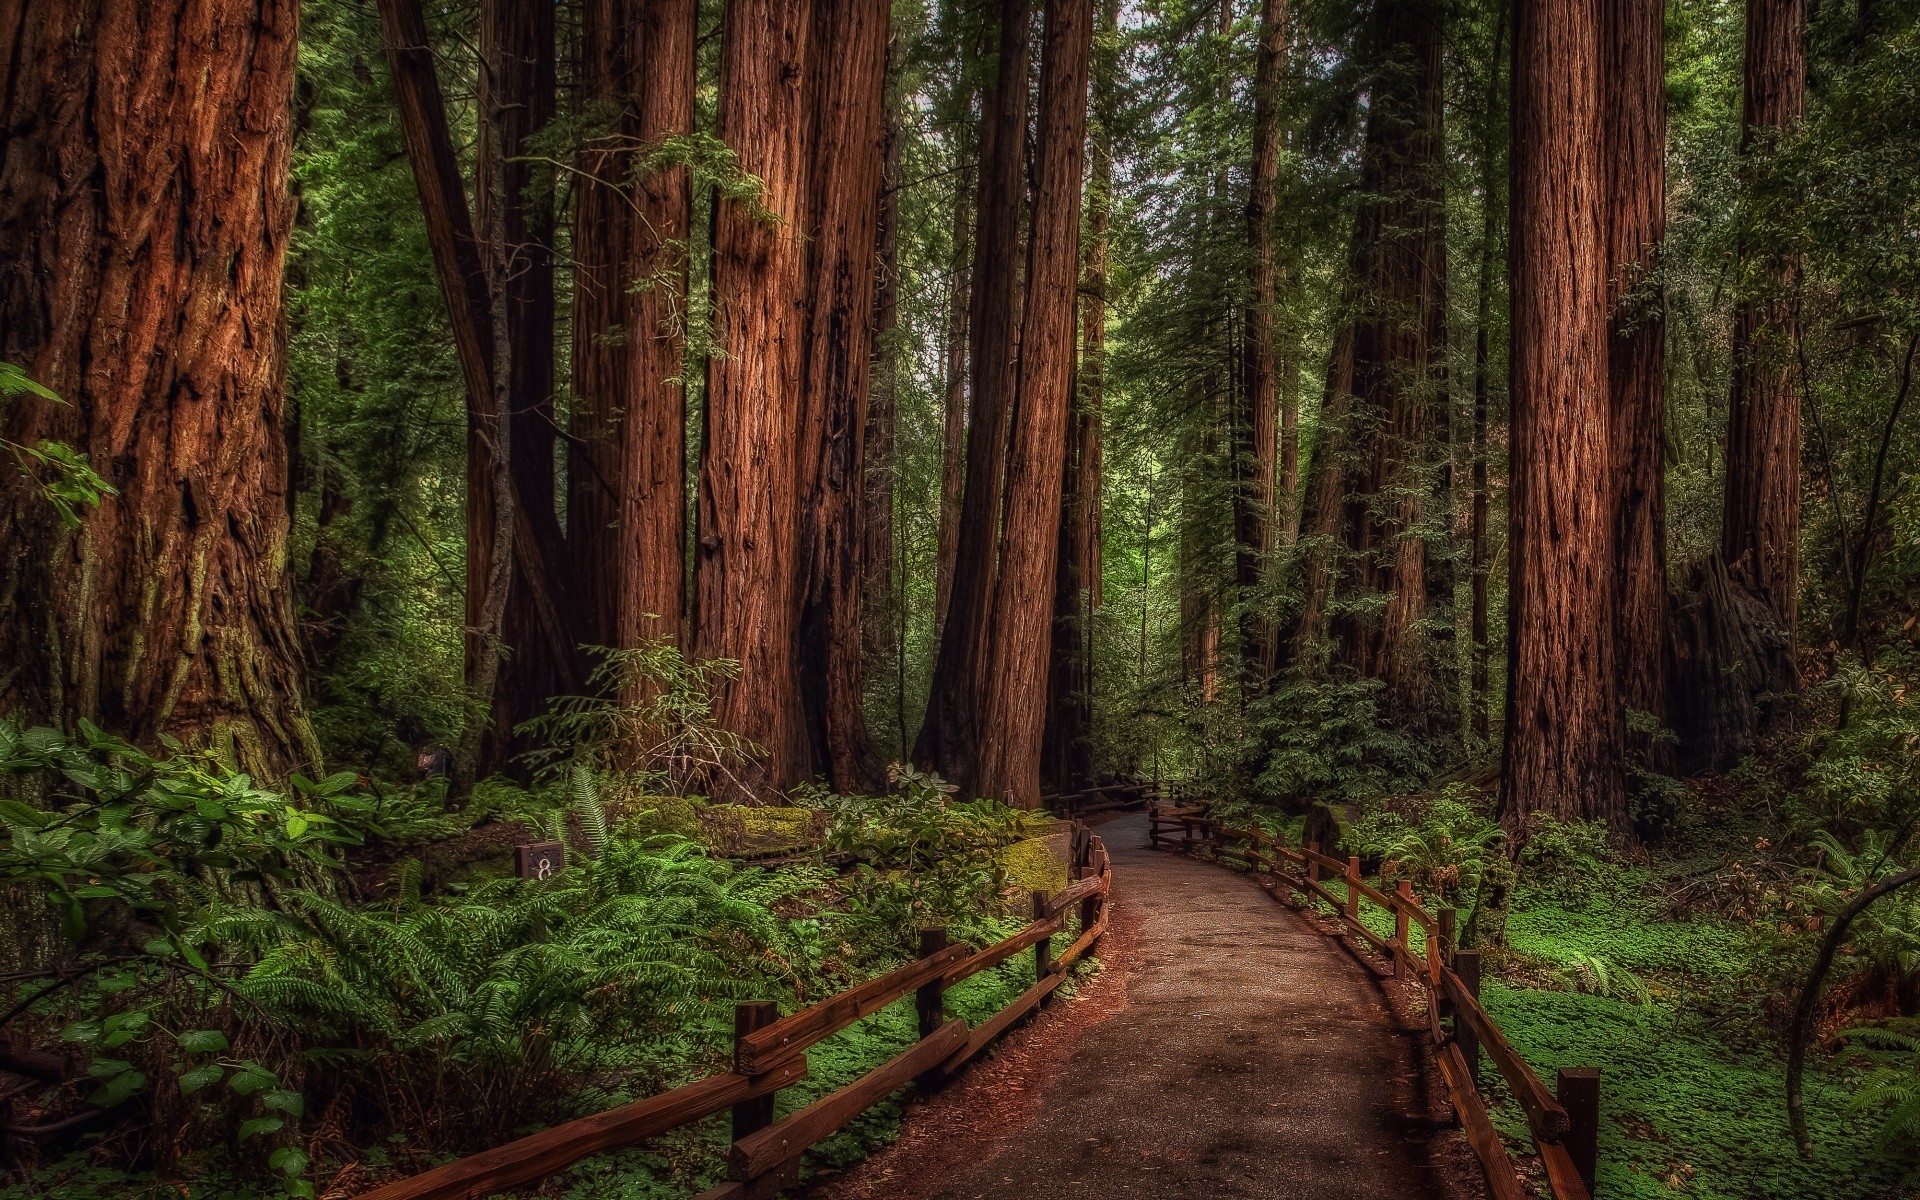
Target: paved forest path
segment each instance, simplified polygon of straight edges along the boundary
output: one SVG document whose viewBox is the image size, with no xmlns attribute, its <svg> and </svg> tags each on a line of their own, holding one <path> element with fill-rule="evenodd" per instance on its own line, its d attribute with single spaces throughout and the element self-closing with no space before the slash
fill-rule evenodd
<svg viewBox="0 0 1920 1200">
<path fill-rule="evenodd" d="M 893 1163 L 885 1152 L 825 1196 L 891 1195 L 959 1200 L 1059 1200 L 1060 1196 L 1416 1200 L 1477 1195 L 1480 1183 L 1430 1086 L 1417 1035 L 1393 1010 L 1378 978 L 1302 915 L 1280 905 L 1242 874 L 1147 848 L 1145 816 L 1128 814 L 1097 827 L 1113 857 L 1115 918 L 1125 944 L 1088 991 L 1120 989 L 1046 1068 L 1023 1068 L 1015 1046 L 1011 1069 L 981 1081 L 976 1098 L 940 1097 L 913 1113 Z M 1008 1091 L 1038 1090 L 1006 1117 L 986 1121 L 975 1111 Z M 1049 1022 L 1071 1019 L 1058 1003 L 1031 1030 L 1043 1040 Z"/>
</svg>

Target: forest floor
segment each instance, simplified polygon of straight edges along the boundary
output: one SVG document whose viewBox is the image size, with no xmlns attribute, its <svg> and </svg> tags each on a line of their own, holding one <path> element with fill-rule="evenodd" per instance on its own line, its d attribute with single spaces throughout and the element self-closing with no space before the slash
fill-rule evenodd
<svg viewBox="0 0 1920 1200">
<path fill-rule="evenodd" d="M 897 1142 L 810 1193 L 821 1200 L 860 1200 L 881 1194 L 911 1200 L 1052 1200 L 1072 1188 L 1111 1197 L 1464 1198 L 1480 1194 L 1477 1167 L 1450 1122 L 1412 1020 L 1384 983 L 1302 915 L 1279 906 L 1250 880 L 1206 864 L 1146 850 L 1145 819 L 1131 814 L 1105 823 L 1101 833 L 1114 856 L 1115 934 L 1101 949 L 1103 970 L 1064 1012 L 1049 1013 L 953 1089 L 907 1112 Z"/>
</svg>

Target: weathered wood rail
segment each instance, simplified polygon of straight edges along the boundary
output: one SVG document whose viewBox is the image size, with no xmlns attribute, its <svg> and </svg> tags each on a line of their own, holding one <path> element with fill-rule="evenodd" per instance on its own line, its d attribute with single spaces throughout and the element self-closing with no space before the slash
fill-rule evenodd
<svg viewBox="0 0 1920 1200">
<path fill-rule="evenodd" d="M 1524 1112 L 1554 1200 L 1591 1200 L 1596 1160 L 1599 1076 L 1596 1068 L 1561 1068 L 1557 1092 L 1549 1089 L 1507 1039 L 1479 1002 L 1480 968 L 1479 951 L 1455 948 L 1456 911 L 1428 912 L 1404 880 L 1394 892 L 1383 892 L 1363 881 L 1357 856 L 1343 860 L 1322 853 L 1318 843 L 1296 848 L 1263 831 L 1231 827 L 1211 818 L 1209 805 L 1149 807 L 1150 844 L 1246 868 L 1272 894 L 1283 888 L 1331 906 L 1343 927 L 1389 958 L 1396 978 L 1417 982 L 1427 992 L 1428 1036 L 1458 1120 L 1485 1173 L 1489 1194 L 1496 1200 L 1521 1200 L 1526 1195 L 1513 1161 L 1490 1120 L 1478 1084 L 1481 1052 L 1491 1060 Z M 1395 933 L 1385 939 L 1360 920 L 1361 902 L 1371 903 L 1393 916 Z M 1423 934 L 1423 952 L 1415 954 L 1409 935 L 1416 926 Z"/>
<path fill-rule="evenodd" d="M 1111 875 L 1110 857 L 1100 838 L 1076 826 L 1076 881 L 1058 893 L 1032 892 L 1032 921 L 1019 932 L 979 951 L 948 945 L 945 929 L 923 929 L 916 961 L 785 1016 L 771 1002 L 740 1004 L 735 1013 L 734 1069 L 624 1106 L 566 1123 L 363 1193 L 358 1200 L 469 1200 L 536 1183 L 589 1155 L 637 1143 L 728 1109 L 732 1111 L 732 1144 L 727 1158 L 729 1180 L 703 1194 L 698 1200 L 764 1200 L 793 1179 L 803 1153 L 894 1092 L 912 1083 L 931 1088 L 955 1075 L 1015 1022 L 1047 1001 L 1066 979 L 1068 968 L 1090 951 L 1107 928 Z M 847 1085 L 775 1121 L 775 1093 L 807 1077 L 807 1048 L 911 994 L 915 995 L 920 1038 L 902 1053 Z M 945 1018 L 944 989 L 1028 950 L 1035 956 L 1036 984 L 977 1027 Z M 1053 954 L 1052 938 L 1066 930 L 1066 913 L 1077 906 L 1080 933 L 1067 950 Z"/>
</svg>

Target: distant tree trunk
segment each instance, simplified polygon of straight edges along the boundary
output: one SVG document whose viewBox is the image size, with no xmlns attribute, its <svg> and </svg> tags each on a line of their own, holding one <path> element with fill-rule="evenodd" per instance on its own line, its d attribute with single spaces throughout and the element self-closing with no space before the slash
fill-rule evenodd
<svg viewBox="0 0 1920 1200">
<path fill-rule="evenodd" d="M 1419 628 L 1428 604 L 1427 557 L 1420 521 L 1447 429 L 1434 416 L 1447 410 L 1434 398 L 1444 387 L 1445 245 L 1444 241 L 1443 14 L 1437 0 L 1386 0 L 1379 9 L 1379 46 L 1363 156 L 1362 209 L 1357 218 L 1354 253 L 1358 263 L 1353 342 L 1353 411 L 1347 429 L 1352 454 L 1340 540 L 1348 562 L 1337 574 L 1355 596 L 1385 599 L 1355 606 L 1333 624 L 1340 658 L 1357 672 L 1386 682 L 1395 708 L 1403 717 L 1430 719 L 1436 709 L 1429 703 L 1434 656 Z"/>
<path fill-rule="evenodd" d="M 1036 138 L 1036 190 L 1026 272 L 1026 295 L 1020 339 L 1019 389 L 1006 480 L 1006 513 L 1001 562 L 992 599 L 985 714 L 979 740 L 977 793 L 1026 808 L 1039 805 L 1039 769 L 1047 705 L 1046 662 L 1053 606 L 1065 441 L 1074 388 L 1075 320 L 1093 0 L 1054 0 L 1047 6 Z"/>
<path fill-rule="evenodd" d="M 1285 44 L 1285 0 L 1262 0 L 1255 67 L 1252 168 L 1246 219 L 1251 262 L 1249 300 L 1246 316 L 1246 418 L 1235 426 L 1244 432 L 1247 445 L 1236 457 L 1248 477 L 1236 490 L 1236 581 L 1242 593 L 1243 682 L 1251 691 L 1263 688 L 1274 667 L 1276 627 L 1256 595 L 1270 567 L 1275 544 L 1276 418 L 1279 406 L 1277 355 L 1278 254 L 1274 226 L 1281 139 L 1281 98 Z"/>
<path fill-rule="evenodd" d="M 506 648 L 523 661 L 518 670 L 535 672 L 534 663 L 550 664 L 558 688 L 571 691 L 578 681 L 574 616 L 564 562 L 564 546 L 549 494 L 544 503 L 512 497 L 496 507 L 496 476 L 490 442 L 512 438 L 512 426 L 496 429 L 496 366 L 508 360 L 497 343 L 495 304 L 485 248 L 476 237 L 419 0 L 380 0 L 382 29 L 407 151 L 421 201 L 425 225 L 467 395 L 466 536 L 467 683 L 490 709 L 501 703 L 494 637 L 505 640 L 512 594 L 521 593 L 533 617 L 531 630 L 513 629 L 531 639 L 527 644 Z M 513 557 L 506 600 L 495 602 L 489 594 L 496 575 L 491 558 L 494 546 L 510 545 Z M 507 744 L 493 718 L 474 767 L 483 772 L 499 766 Z M 500 537 L 495 507 L 510 514 L 511 536 Z M 497 630 L 487 614 L 500 613 Z"/>
<path fill-rule="evenodd" d="M 1622 703 L 1664 722 L 1668 718 L 1669 590 L 1667 574 L 1664 481 L 1664 302 L 1653 275 L 1664 234 L 1665 162 L 1665 91 L 1664 8 L 1660 0 L 1609 0 L 1604 9 L 1603 123 L 1607 132 L 1606 215 L 1609 321 L 1609 368 L 1617 490 L 1618 665 Z"/>
<path fill-rule="evenodd" d="M 806 356 L 801 423 L 802 551 L 807 573 L 800 625 L 803 709 L 809 724 L 813 763 L 823 769 L 832 788 L 847 793 L 878 791 L 884 784 L 882 765 L 871 744 L 864 717 L 861 619 L 864 456 L 873 350 L 875 252 L 883 159 L 890 0 L 815 0 L 814 47 L 833 46 L 832 54 L 814 52 L 811 207 L 807 222 L 810 281 L 805 303 Z"/>
<path fill-rule="evenodd" d="M 1343 498 L 1349 454 L 1347 427 L 1351 419 L 1354 360 L 1354 330 L 1345 323 L 1336 332 L 1328 357 L 1319 428 L 1301 499 L 1301 524 L 1296 557 L 1301 599 L 1290 636 L 1281 645 L 1282 657 L 1277 666 L 1295 666 L 1313 676 L 1325 668 L 1328 613 L 1332 597 L 1336 546 L 1344 510 Z"/>
<path fill-rule="evenodd" d="M 1483 746 L 1490 738 L 1489 700 L 1490 676 L 1489 584 L 1491 571 L 1489 528 L 1490 506 L 1487 438 L 1490 404 L 1490 326 L 1496 262 L 1500 249 L 1504 205 L 1497 157 L 1501 107 L 1500 95 L 1509 5 L 1503 2 L 1498 17 L 1482 120 L 1480 156 L 1482 203 L 1482 224 L 1476 302 L 1472 424 L 1470 449 L 1472 494 L 1469 530 L 1471 565 L 1470 639 L 1470 717 L 1473 736 Z"/>
<path fill-rule="evenodd" d="M 1533 813 L 1607 821 L 1616 833 L 1627 833 L 1615 644 L 1615 492 L 1607 380 L 1607 245 L 1603 206 L 1605 132 L 1601 117 L 1602 32 L 1598 7 L 1575 0 L 1518 0 L 1515 9 L 1511 144 L 1511 433 L 1509 639 L 1506 737 L 1501 816 L 1508 828 L 1523 834 Z"/>
<path fill-rule="evenodd" d="M 880 186 L 873 327 L 874 359 L 865 436 L 865 482 L 862 542 L 864 663 L 868 672 L 892 671 L 895 655 L 905 649 L 897 644 L 894 596 L 894 519 L 896 476 L 896 395 L 900 361 L 891 343 L 899 319 L 899 242 L 901 155 L 904 138 L 899 90 L 902 38 L 894 37 L 888 51 L 885 123 Z"/>
<path fill-rule="evenodd" d="M 1058 793 L 1077 791 L 1091 784 L 1092 618 L 1100 596 L 1102 483 L 1101 474 L 1107 279 L 1112 179 L 1112 122 L 1115 104 L 1117 60 L 1108 43 L 1118 28 L 1118 0 L 1100 0 L 1092 68 L 1088 179 L 1085 191 L 1086 223 L 1084 260 L 1079 288 L 1080 359 L 1068 429 L 1049 676 L 1049 702 L 1042 771 L 1047 787 Z"/>
<path fill-rule="evenodd" d="M 813 458 L 801 445 L 805 351 L 810 183 L 808 86 L 813 6 L 777 0 L 733 0 L 725 9 L 720 54 L 718 133 L 744 169 L 765 183 L 764 204 L 779 221 L 767 222 L 741 201 L 719 197 L 714 218 L 713 282 L 720 353 L 709 361 L 698 505 L 693 646 L 695 657 L 736 659 L 743 677 L 723 690 L 714 711 L 717 723 L 762 747 L 766 757 L 740 781 L 751 791 L 786 788 L 804 775 L 809 753 L 801 700 L 797 621 L 803 576 L 799 473 L 814 474 Z"/>
<path fill-rule="evenodd" d="M 72 727 L 83 718 L 157 751 L 163 735 L 214 749 L 233 766 L 271 781 L 319 767 L 319 750 L 302 708 L 303 669 L 289 587 L 283 264 L 295 206 L 288 188 L 298 13 L 293 0 L 46 0 L 0 17 L 0 242 L 0 351 L 66 403 L 16 396 L 5 404 L 4 437 L 21 445 L 56 439 L 84 453 L 118 493 L 79 511 L 77 529 L 58 520 L 31 476 L 16 471 L 0 487 L 6 552 L 0 580 L 0 707 L 16 718 Z"/>
<path fill-rule="evenodd" d="M 483 242 L 497 249 L 504 306 L 507 401 L 512 414 L 508 460 L 517 503 L 528 508 L 527 518 L 534 528 L 556 531 L 553 404 L 555 300 L 552 246 L 554 227 L 552 176 L 526 160 L 530 140 L 552 120 L 556 103 L 554 12 L 548 5 L 486 0 L 480 12 L 478 111 L 488 127 L 476 154 L 475 221 Z M 499 665 L 491 726 L 481 752 L 481 764 L 490 768 L 505 763 L 515 751 L 513 728 L 545 710 L 549 699 L 577 682 L 570 646 L 561 657 L 545 652 L 533 589 L 509 585 L 500 634 L 508 652 Z M 470 509 L 470 585 L 489 578 L 494 521 L 492 512 Z M 480 426 L 473 427 L 476 441 L 469 450 L 484 466 L 490 454 Z"/>
<path fill-rule="evenodd" d="M 589 0 L 583 15 L 583 89 L 614 117 L 579 153 L 575 189 L 573 333 L 574 424 L 569 446 L 568 538 L 585 611 L 585 640 L 622 649 L 656 641 L 683 646 L 685 530 L 685 391 L 682 380 L 691 210 L 691 183 L 685 165 L 645 160 L 664 140 L 692 132 L 694 112 L 696 0 Z"/>
<path fill-rule="evenodd" d="M 968 325 L 971 287 L 972 171 L 961 171 L 956 177 L 952 205 L 953 260 L 946 329 L 940 503 L 936 551 L 936 640 L 942 635 L 949 605 L 958 544 L 966 474 Z"/>
<path fill-rule="evenodd" d="M 1766 605 L 1785 640 L 1773 658 L 1767 690 L 1794 691 L 1798 684 L 1793 652 L 1797 621 L 1801 422 L 1800 400 L 1792 381 L 1794 322 L 1792 293 L 1800 271 L 1796 262 L 1784 260 L 1764 264 L 1769 294 L 1736 305 L 1733 350 L 1734 371 L 1729 411 L 1721 551 L 1734 577 Z M 1798 123 L 1805 106 L 1805 0 L 1748 0 L 1744 74 L 1742 154 L 1758 153 L 1773 135 Z"/>
<path fill-rule="evenodd" d="M 1001 0 L 997 81 L 987 101 L 978 184 L 969 338 L 971 397 L 966 476 L 947 617 L 942 629 L 928 707 L 915 748 L 914 760 L 946 777 L 965 793 L 977 792 L 989 645 L 1005 633 L 992 627 L 1010 427 L 1018 367 L 1020 206 L 1024 195 L 1031 11 L 1031 0 Z"/>
</svg>

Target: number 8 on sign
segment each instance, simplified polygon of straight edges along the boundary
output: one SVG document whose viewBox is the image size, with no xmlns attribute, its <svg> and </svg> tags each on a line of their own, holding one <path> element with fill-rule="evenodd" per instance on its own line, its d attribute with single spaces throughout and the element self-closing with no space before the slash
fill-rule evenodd
<svg viewBox="0 0 1920 1200">
<path fill-rule="evenodd" d="M 559 842 L 543 842 L 522 845 L 515 847 L 516 872 L 520 877 L 528 879 L 545 879 L 565 868 L 565 846 Z"/>
</svg>

